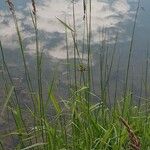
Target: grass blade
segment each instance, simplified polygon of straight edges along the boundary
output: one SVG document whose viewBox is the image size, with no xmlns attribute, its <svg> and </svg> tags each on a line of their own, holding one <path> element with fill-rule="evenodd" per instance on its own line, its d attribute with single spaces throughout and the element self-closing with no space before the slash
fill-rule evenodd
<svg viewBox="0 0 150 150">
<path fill-rule="evenodd" d="M 4 104 L 2 108 L 2 110 L 0 116 L 2 117 L 4 115 L 4 111 L 5 111 L 11 97 L 14 90 L 14 87 L 12 87 L 8 94 L 8 95 Z"/>
</svg>

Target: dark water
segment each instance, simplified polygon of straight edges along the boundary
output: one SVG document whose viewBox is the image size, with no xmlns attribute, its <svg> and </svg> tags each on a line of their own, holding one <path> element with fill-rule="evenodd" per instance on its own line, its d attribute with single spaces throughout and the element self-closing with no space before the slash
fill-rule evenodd
<svg viewBox="0 0 150 150">
<path fill-rule="evenodd" d="M 102 38 L 99 39 L 99 30 L 103 30 L 101 29 L 106 27 L 109 32 L 109 36 L 107 40 L 111 50 L 112 49 L 115 37 L 117 32 L 119 34 L 117 48 L 117 53 L 121 53 L 120 54 L 120 66 L 119 71 L 117 76 L 115 67 L 110 79 L 111 85 L 114 85 L 115 79 L 118 78 L 120 85 L 123 83 L 126 64 L 127 64 L 127 56 L 129 49 L 135 14 L 137 6 L 138 0 L 92 0 L 92 42 L 93 64 L 95 88 L 99 86 L 97 75 L 98 73 L 97 68 L 99 68 L 99 44 L 101 44 Z M 62 78 L 66 78 L 66 74 L 65 63 L 66 57 L 65 34 L 64 26 L 58 21 L 56 17 L 60 18 L 62 20 L 66 19 L 68 23 L 72 26 L 72 2 L 69 0 L 43 0 L 37 2 L 38 20 L 39 38 L 40 44 L 40 48 L 44 53 L 44 61 L 45 65 L 43 66 L 44 74 L 44 81 L 46 82 L 52 78 L 52 75 L 49 75 L 57 66 L 61 83 L 59 83 L 62 87 L 65 86 L 65 80 L 61 81 Z M 134 82 L 135 91 L 140 90 L 136 87 L 140 84 L 136 81 L 140 81 L 142 73 L 142 68 L 145 64 L 146 50 L 149 44 L 150 34 L 150 1 L 146 0 L 141 0 L 140 8 L 139 10 L 134 39 L 132 58 L 132 67 L 130 76 Z M 18 77 L 18 78 L 22 77 L 24 80 L 24 73 L 22 65 L 22 60 L 20 54 L 18 50 L 18 44 L 17 37 L 14 25 L 13 20 L 7 8 L 7 4 L 1 0 L 0 3 L 0 39 L 2 42 L 5 52 L 8 65 L 14 78 Z M 33 27 L 30 15 L 30 10 L 32 10 L 31 1 L 29 0 L 15 0 L 14 3 L 16 9 L 16 13 L 19 23 L 19 25 L 26 51 L 26 55 L 30 70 L 35 70 L 35 36 L 33 31 Z M 84 28 L 83 13 L 83 4 L 82 0 L 75 0 L 75 7 L 76 25 L 78 42 L 80 46 L 80 52 L 82 52 L 83 26 Z M 73 57 L 73 42 L 70 34 L 68 34 L 69 50 L 69 56 L 71 60 Z M 31 71 L 31 76 L 35 77 L 35 71 Z M 84 57 L 86 62 L 87 56 L 87 52 L 85 51 Z M 118 54 L 117 54 L 115 59 L 117 64 L 118 58 Z"/>
</svg>

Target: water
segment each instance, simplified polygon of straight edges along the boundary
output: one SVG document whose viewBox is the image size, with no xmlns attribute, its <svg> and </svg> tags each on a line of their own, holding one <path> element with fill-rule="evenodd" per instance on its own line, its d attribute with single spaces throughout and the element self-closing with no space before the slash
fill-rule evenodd
<svg viewBox="0 0 150 150">
<path fill-rule="evenodd" d="M 97 69 L 99 66 L 99 52 L 98 48 L 100 42 L 101 44 L 102 39 L 99 39 L 99 31 L 106 27 L 109 32 L 109 36 L 107 40 L 110 47 L 112 48 L 115 38 L 117 32 L 119 35 L 117 49 L 118 49 L 117 54 L 120 50 L 121 59 L 120 64 L 119 74 L 117 77 L 115 68 L 111 78 L 112 85 L 114 85 L 115 78 L 118 77 L 121 85 L 123 83 L 125 70 L 124 70 L 127 59 L 133 26 L 134 17 L 137 6 L 137 0 L 92 0 L 92 44 L 93 62 L 93 66 L 95 74 L 97 74 Z M 44 53 L 44 61 L 46 64 L 44 67 L 44 75 L 45 81 L 51 79 L 53 75 L 47 75 L 51 72 L 55 70 L 56 66 L 60 66 L 58 68 L 61 78 L 66 78 L 65 61 L 66 57 L 65 34 L 65 30 L 63 25 L 59 22 L 57 18 L 59 18 L 65 22 L 65 18 L 72 27 L 72 3 L 68 0 L 53 0 L 49 1 L 43 0 L 37 3 L 38 19 L 39 38 L 40 42 L 40 48 Z M 6 54 L 6 58 L 9 66 L 12 71 L 12 76 L 17 77 L 24 76 L 22 65 L 22 60 L 18 51 L 18 44 L 17 37 L 15 29 L 12 18 L 10 14 L 4 1 L 0 1 L 0 39 L 2 42 Z M 131 69 L 131 73 L 132 79 L 136 81 L 136 80 L 141 78 L 142 71 L 142 67 L 145 62 L 144 61 L 147 47 L 148 47 L 150 32 L 149 28 L 150 26 L 150 19 L 149 21 L 150 13 L 150 2 L 146 0 L 142 0 L 140 6 L 136 28 L 134 40 L 133 52 L 132 57 L 132 66 L 134 70 Z M 16 10 L 17 17 L 19 21 L 19 26 L 22 34 L 23 40 L 26 50 L 26 56 L 31 70 L 35 68 L 33 64 L 35 63 L 35 38 L 33 30 L 33 27 L 30 15 L 30 10 L 32 10 L 31 2 L 28 0 L 18 0 L 14 2 Z M 80 46 L 80 54 L 82 51 L 83 27 L 84 27 L 83 12 L 83 2 L 80 0 L 76 0 L 75 5 L 76 27 L 77 28 L 78 42 Z M 69 56 L 71 60 L 73 57 L 73 42 L 69 34 Z M 99 85 L 97 75 L 95 75 L 94 79 L 96 90 Z M 84 57 L 86 62 L 87 52 L 85 51 Z M 137 86 L 137 82 L 135 82 L 135 88 L 138 92 Z M 34 78 L 35 72 L 31 73 Z M 118 53 L 116 58 L 118 60 Z M 61 84 L 65 84 L 65 79 L 63 83 Z"/>
</svg>

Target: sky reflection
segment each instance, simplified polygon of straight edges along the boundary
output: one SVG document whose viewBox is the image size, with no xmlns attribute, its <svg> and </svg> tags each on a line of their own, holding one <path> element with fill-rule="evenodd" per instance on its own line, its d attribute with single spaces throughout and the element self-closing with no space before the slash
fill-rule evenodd
<svg viewBox="0 0 150 150">
<path fill-rule="evenodd" d="M 47 0 L 43 0 L 37 4 L 38 16 L 38 26 L 40 34 L 40 45 L 42 50 L 51 57 L 62 59 L 66 59 L 65 40 L 65 34 L 63 25 L 55 18 L 57 17 L 65 21 L 65 17 L 67 18 L 67 22 L 72 26 L 72 2 L 65 0 L 53 0 L 49 1 Z M 92 3 L 92 44 L 99 42 L 98 30 L 103 28 L 103 27 L 112 29 L 112 32 L 109 37 L 110 43 L 114 37 L 116 32 L 124 33 L 126 31 L 120 26 L 127 21 L 133 19 L 132 13 L 135 11 L 131 9 L 131 6 L 128 0 L 124 0 L 104 1 L 93 0 Z M 28 0 L 21 3 L 21 1 L 16 1 L 17 15 L 19 23 L 19 27 L 23 37 L 28 54 L 33 55 L 35 51 L 34 33 L 32 29 L 32 22 L 29 11 L 32 9 L 31 2 Z M 13 50 L 17 48 L 18 46 L 17 42 L 16 33 L 13 21 L 9 13 L 6 9 L 0 9 L 0 39 L 2 42 L 4 47 L 8 49 Z M 83 7 L 82 0 L 78 0 L 80 1 L 76 1 L 75 6 L 76 23 L 78 39 L 80 41 L 82 41 L 83 35 L 83 29 L 84 25 L 83 16 Z M 73 56 L 73 50 L 71 49 L 72 41 L 70 38 L 69 42 L 70 50 L 70 58 L 74 57 Z M 137 4 L 137 0 L 131 1 Z M 128 35 L 125 39 L 128 40 Z"/>
</svg>

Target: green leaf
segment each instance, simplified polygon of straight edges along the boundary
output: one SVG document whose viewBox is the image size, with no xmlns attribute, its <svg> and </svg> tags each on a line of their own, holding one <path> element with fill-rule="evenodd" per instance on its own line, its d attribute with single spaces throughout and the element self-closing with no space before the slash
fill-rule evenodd
<svg viewBox="0 0 150 150">
<path fill-rule="evenodd" d="M 54 106 L 56 111 L 58 112 L 56 113 L 60 113 L 61 111 L 60 105 L 59 104 L 56 98 L 52 93 L 50 96 L 50 100 L 51 100 Z"/>
<path fill-rule="evenodd" d="M 87 90 L 88 88 L 89 87 L 84 86 L 77 91 L 75 92 L 78 93 L 79 93 Z"/>
</svg>

